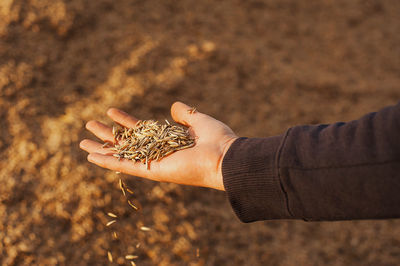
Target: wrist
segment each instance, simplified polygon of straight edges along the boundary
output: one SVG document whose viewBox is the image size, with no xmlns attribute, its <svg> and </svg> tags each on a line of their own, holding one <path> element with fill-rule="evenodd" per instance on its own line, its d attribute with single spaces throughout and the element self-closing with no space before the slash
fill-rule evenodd
<svg viewBox="0 0 400 266">
<path fill-rule="evenodd" d="M 222 167 L 222 163 L 225 155 L 231 146 L 234 141 L 240 137 L 234 136 L 230 136 L 222 143 L 221 148 L 222 149 L 221 154 L 218 160 L 218 164 L 216 178 L 215 183 L 216 184 L 212 187 L 219 190 L 225 191 L 224 183 L 223 182 Z"/>
</svg>

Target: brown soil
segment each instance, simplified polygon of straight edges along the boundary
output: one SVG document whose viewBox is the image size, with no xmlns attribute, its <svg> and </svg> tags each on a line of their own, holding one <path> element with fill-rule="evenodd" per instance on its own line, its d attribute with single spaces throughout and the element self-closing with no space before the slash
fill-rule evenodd
<svg viewBox="0 0 400 266">
<path fill-rule="evenodd" d="M 119 107 L 143 119 L 169 119 L 169 107 L 175 100 L 181 100 L 227 123 L 241 136 L 269 136 L 281 133 L 291 126 L 304 123 L 323 123 L 355 119 L 365 113 L 395 103 L 400 97 L 400 0 L 322 1 L 234 1 L 71 0 L 1 0 L 0 8 L 0 265 L 108 265 L 107 250 L 111 251 L 117 264 L 127 264 L 122 256 L 128 253 L 138 254 L 137 265 L 398 265 L 400 258 L 400 220 L 309 223 L 298 221 L 269 221 L 242 225 L 234 215 L 224 193 L 210 190 L 149 181 L 121 175 L 135 192 L 134 198 L 143 208 L 135 213 L 126 203 L 118 187 L 118 174 L 88 164 L 86 154 L 77 147 L 80 139 L 92 136 L 84 130 L 85 121 L 97 119 L 110 123 L 105 117 L 105 110 L 111 106 Z M 118 222 L 111 226 L 120 235 L 120 240 L 112 240 L 110 228 L 104 225 L 109 219 L 105 213 L 111 211 L 119 215 Z M 142 225 L 153 228 L 149 233 L 137 230 Z"/>
</svg>

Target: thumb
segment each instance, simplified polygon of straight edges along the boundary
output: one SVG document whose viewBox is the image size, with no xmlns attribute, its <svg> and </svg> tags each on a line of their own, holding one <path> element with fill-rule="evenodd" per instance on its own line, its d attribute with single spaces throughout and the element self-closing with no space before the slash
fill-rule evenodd
<svg viewBox="0 0 400 266">
<path fill-rule="evenodd" d="M 179 123 L 188 127 L 193 126 L 193 125 L 199 117 L 199 113 L 192 107 L 189 106 L 181 102 L 175 102 L 171 107 L 171 115 L 174 120 L 178 123 Z"/>
</svg>

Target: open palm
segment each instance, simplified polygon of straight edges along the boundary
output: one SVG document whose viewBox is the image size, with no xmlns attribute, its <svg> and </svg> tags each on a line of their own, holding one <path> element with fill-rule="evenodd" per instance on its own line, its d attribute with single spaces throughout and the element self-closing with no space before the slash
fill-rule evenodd
<svg viewBox="0 0 400 266">
<path fill-rule="evenodd" d="M 188 127 L 191 135 L 196 139 L 196 143 L 194 147 L 175 152 L 159 161 L 151 161 L 149 171 L 144 164 L 125 159 L 120 160 L 113 156 L 113 152 L 109 149 L 103 148 L 101 143 L 91 140 L 85 139 L 80 143 L 80 147 L 89 153 L 88 158 L 89 161 L 102 167 L 132 175 L 146 178 L 152 180 L 182 184 L 207 187 L 224 190 L 221 168 L 223 157 L 231 144 L 237 137 L 230 128 L 221 122 L 205 114 L 197 112 L 190 112 L 191 108 L 181 102 L 177 102 L 172 105 L 171 110 L 172 117 L 176 122 Z M 111 128 L 98 121 L 89 121 L 85 127 L 103 141 L 114 142 L 114 139 Z M 137 123 L 138 119 L 129 115 L 122 111 L 114 108 L 107 110 L 107 115 L 117 123 L 127 127 L 132 127 Z"/>
</svg>

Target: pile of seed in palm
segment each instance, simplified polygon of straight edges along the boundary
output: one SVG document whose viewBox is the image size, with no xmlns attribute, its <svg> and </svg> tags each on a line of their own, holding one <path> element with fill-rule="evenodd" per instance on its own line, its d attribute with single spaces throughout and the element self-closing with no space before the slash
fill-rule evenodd
<svg viewBox="0 0 400 266">
<path fill-rule="evenodd" d="M 179 126 L 171 125 L 166 119 L 166 124 L 161 124 L 157 121 L 151 120 L 141 120 L 132 128 L 128 128 L 120 126 L 114 126 L 113 129 L 115 144 L 112 149 L 116 152 L 114 156 L 118 158 L 123 158 L 141 162 L 145 164 L 148 170 L 150 166 L 150 162 L 154 160 L 158 161 L 174 152 L 195 146 L 195 140 L 190 135 L 188 129 Z"/>
</svg>

